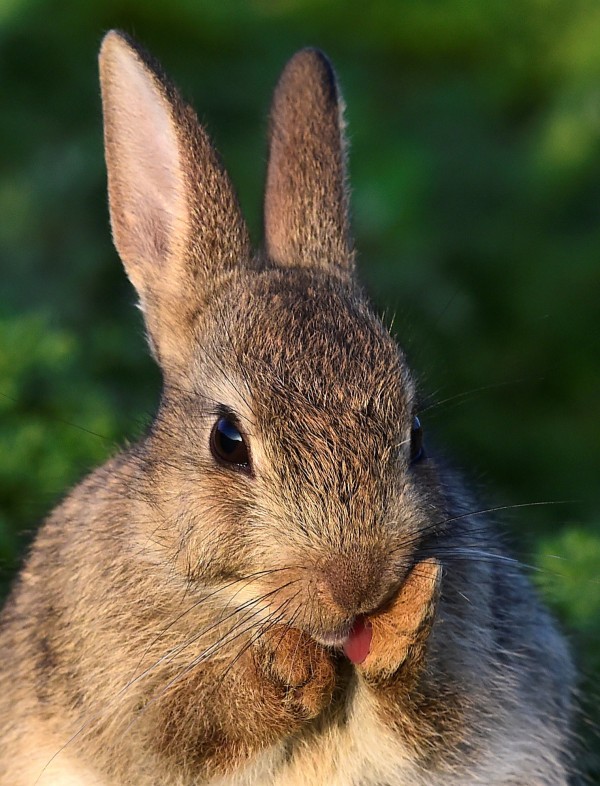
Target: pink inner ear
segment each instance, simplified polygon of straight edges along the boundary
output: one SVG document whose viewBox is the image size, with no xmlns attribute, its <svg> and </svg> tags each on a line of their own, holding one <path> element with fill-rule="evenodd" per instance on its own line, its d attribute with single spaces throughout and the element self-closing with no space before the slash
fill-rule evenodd
<svg viewBox="0 0 600 786">
<path fill-rule="evenodd" d="M 370 622 L 363 617 L 359 617 L 355 622 L 344 646 L 344 653 L 353 664 L 359 664 L 363 662 L 369 654 L 372 640 L 372 626 Z"/>
<path fill-rule="evenodd" d="M 157 79 L 124 42 L 113 36 L 104 45 L 101 60 L 103 99 L 106 128 L 106 153 L 109 181 L 111 216 L 115 241 L 128 273 L 139 292 L 143 293 L 146 284 L 169 252 L 184 238 L 187 221 L 184 180 L 181 168 L 176 123 L 172 115 L 172 109 Z"/>
</svg>

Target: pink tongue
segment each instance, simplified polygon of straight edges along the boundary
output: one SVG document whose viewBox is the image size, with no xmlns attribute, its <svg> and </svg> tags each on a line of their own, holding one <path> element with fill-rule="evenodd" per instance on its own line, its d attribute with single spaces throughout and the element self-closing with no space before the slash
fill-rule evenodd
<svg viewBox="0 0 600 786">
<path fill-rule="evenodd" d="M 370 623 L 363 618 L 358 618 L 355 622 L 352 628 L 347 641 L 344 647 L 344 653 L 352 663 L 359 664 L 363 662 L 369 654 L 372 637 L 372 627 Z"/>
</svg>

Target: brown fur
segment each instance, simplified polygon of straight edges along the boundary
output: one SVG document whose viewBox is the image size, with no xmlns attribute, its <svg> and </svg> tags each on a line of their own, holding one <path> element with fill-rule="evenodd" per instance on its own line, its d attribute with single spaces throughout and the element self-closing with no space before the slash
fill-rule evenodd
<svg viewBox="0 0 600 786">
<path fill-rule="evenodd" d="M 267 253 L 278 265 L 316 267 L 346 270 L 354 264 L 348 218 L 342 109 L 334 72 L 325 56 L 317 50 L 306 49 L 296 54 L 286 66 L 275 91 L 271 116 L 269 161 L 265 202 L 265 241 Z"/>
<path fill-rule="evenodd" d="M 413 568 L 405 580 L 400 590 L 390 602 L 371 614 L 369 618 L 372 628 L 372 644 L 370 653 L 357 670 L 379 684 L 397 675 L 400 669 L 404 672 L 422 667 L 424 651 L 433 621 L 439 594 L 441 579 L 441 566 L 437 560 L 429 559 L 420 562 Z M 401 679 L 406 683 L 406 674 Z"/>
<path fill-rule="evenodd" d="M 165 377 L 160 406 L 149 435 L 86 478 L 45 521 L 0 620 L 0 785 L 5 786 L 134 786 L 217 784 L 451 786 L 465 783 L 565 785 L 570 765 L 571 663 L 564 643 L 515 564 L 506 558 L 491 525 L 472 513 L 475 503 L 451 472 L 431 458 L 409 463 L 415 391 L 404 357 L 354 281 L 340 103 L 334 75 L 324 56 L 310 49 L 297 53 L 285 70 L 274 96 L 265 208 L 266 254 L 253 256 L 233 189 L 202 127 L 154 62 L 127 37 L 112 31 L 104 41 L 100 59 L 111 219 L 116 247 L 141 300 L 150 340 Z M 248 470 L 223 466 L 210 454 L 210 430 L 224 411 L 234 413 L 251 455 Z M 373 626 L 372 652 L 355 668 L 342 655 L 341 644 L 358 614 L 369 616 Z"/>
</svg>

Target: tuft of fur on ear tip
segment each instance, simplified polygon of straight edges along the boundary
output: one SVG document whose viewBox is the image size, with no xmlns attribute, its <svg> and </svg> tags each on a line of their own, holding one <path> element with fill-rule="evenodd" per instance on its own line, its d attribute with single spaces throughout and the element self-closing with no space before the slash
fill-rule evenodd
<svg viewBox="0 0 600 786">
<path fill-rule="evenodd" d="M 328 268 L 346 273 L 353 268 L 353 252 L 349 225 L 348 190 L 346 180 L 346 144 L 344 136 L 343 104 L 334 71 L 327 57 L 320 50 L 309 48 L 297 52 L 285 67 L 274 94 L 271 113 L 269 159 L 265 200 L 265 241 L 268 254 L 277 264 Z"/>
</svg>

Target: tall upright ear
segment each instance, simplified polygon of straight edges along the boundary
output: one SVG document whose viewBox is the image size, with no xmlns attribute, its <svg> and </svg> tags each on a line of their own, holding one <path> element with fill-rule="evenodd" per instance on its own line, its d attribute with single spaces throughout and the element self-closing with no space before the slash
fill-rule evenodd
<svg viewBox="0 0 600 786">
<path fill-rule="evenodd" d="M 206 134 L 196 117 L 148 54 L 124 34 L 112 30 L 105 37 L 99 54 L 111 223 L 115 244 L 130 279 L 138 292 L 153 349 L 164 370 L 186 361 L 193 316 L 219 280 L 236 266 L 250 259 L 250 241 L 233 188 Z"/>
<path fill-rule="evenodd" d="M 326 57 L 316 49 L 304 49 L 295 54 L 284 69 L 274 94 L 271 113 L 269 158 L 264 210 L 266 250 L 269 256 L 279 265 L 330 268 L 346 274 L 353 268 L 354 257 L 350 234 L 346 178 L 345 143 L 343 131 L 343 106 L 332 67 Z"/>
</svg>

